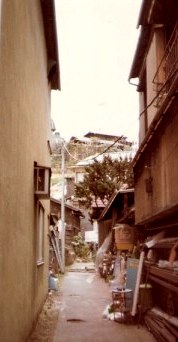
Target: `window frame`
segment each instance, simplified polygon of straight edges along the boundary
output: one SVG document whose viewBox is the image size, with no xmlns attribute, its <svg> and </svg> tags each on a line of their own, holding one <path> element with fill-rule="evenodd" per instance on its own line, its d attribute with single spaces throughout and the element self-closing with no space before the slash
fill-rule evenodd
<svg viewBox="0 0 178 342">
<path fill-rule="evenodd" d="M 51 173 L 51 169 L 52 168 L 39 165 L 36 164 L 38 163 L 34 163 L 34 193 L 38 198 L 42 198 L 49 199 L 50 197 L 50 185 Z"/>
<path fill-rule="evenodd" d="M 37 231 L 36 238 L 36 260 L 37 266 L 43 265 L 44 263 L 44 241 L 45 223 L 45 210 L 41 202 L 39 200 L 37 203 L 37 208 L 36 227 L 36 233 Z"/>
</svg>

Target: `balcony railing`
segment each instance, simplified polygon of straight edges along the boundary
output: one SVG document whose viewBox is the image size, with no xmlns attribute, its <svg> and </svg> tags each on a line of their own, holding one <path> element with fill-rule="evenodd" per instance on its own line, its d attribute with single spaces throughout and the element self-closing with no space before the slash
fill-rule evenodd
<svg viewBox="0 0 178 342">
<path fill-rule="evenodd" d="M 156 87 L 157 97 L 155 105 L 158 107 L 161 105 L 168 93 L 176 77 L 178 70 L 178 21 L 177 23 L 172 34 L 170 39 L 166 47 L 166 49 L 160 64 L 154 77 L 153 82 L 153 83 Z"/>
</svg>

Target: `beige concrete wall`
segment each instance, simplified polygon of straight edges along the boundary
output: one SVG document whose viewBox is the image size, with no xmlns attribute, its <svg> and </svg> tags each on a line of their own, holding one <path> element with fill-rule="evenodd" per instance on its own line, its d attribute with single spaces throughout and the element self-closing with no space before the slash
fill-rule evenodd
<svg viewBox="0 0 178 342">
<path fill-rule="evenodd" d="M 178 137 L 177 133 L 178 121 L 178 116 L 177 114 L 167 126 L 161 137 L 158 136 L 154 148 L 151 152 L 151 169 L 146 168 L 144 167 L 139 179 L 136 184 L 135 189 L 136 215 L 136 222 L 138 223 L 152 215 L 156 214 L 158 212 L 176 204 L 178 204 L 178 184 L 177 180 L 178 158 Z M 153 190 L 152 194 L 146 193 L 145 188 L 145 179 L 151 175 L 153 179 Z"/>
<path fill-rule="evenodd" d="M 47 69 L 46 52 L 41 13 L 40 2 L 35 0 L 4 0 L 2 4 L 2 13 L 0 51 L 0 161 L 1 168 L 0 181 L 0 266 L 0 339 L 4 342 L 24 342 L 32 326 L 33 322 L 45 299 L 48 288 L 48 242 L 47 237 L 49 206 L 49 200 L 43 200 L 45 211 L 45 260 L 44 265 L 36 266 L 36 250 L 37 236 L 35 224 L 35 208 L 33 184 L 33 175 L 34 161 L 47 166 L 51 164 L 47 142 L 49 138 L 50 128 L 49 124 L 50 94 L 47 79 Z"/>
</svg>

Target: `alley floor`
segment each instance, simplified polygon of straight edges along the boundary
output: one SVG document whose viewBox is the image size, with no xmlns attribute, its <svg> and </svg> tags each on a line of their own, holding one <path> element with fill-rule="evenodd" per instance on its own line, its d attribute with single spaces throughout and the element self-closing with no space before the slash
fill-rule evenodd
<svg viewBox="0 0 178 342">
<path fill-rule="evenodd" d="M 91 264 L 86 270 L 86 265 L 82 264 L 76 265 L 75 263 L 72 268 L 61 278 L 59 293 L 59 314 L 52 342 L 132 342 L 153 342 L 155 340 L 145 327 L 135 324 L 129 324 L 117 322 L 107 319 L 104 314 L 106 307 L 112 302 L 111 295 L 111 288 L 105 281 L 90 268 Z"/>
</svg>

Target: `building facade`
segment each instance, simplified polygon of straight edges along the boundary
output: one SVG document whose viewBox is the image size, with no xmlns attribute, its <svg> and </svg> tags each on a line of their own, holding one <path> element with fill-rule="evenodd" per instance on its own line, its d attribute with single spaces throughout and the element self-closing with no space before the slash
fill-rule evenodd
<svg viewBox="0 0 178 342">
<path fill-rule="evenodd" d="M 135 224 L 145 230 L 147 236 L 152 236 L 157 233 L 163 232 L 164 237 L 155 248 L 156 252 L 155 254 L 156 258 L 155 263 L 162 259 L 169 261 L 172 249 L 175 245 L 178 238 L 178 221 L 177 217 L 178 203 L 178 184 L 177 180 L 178 154 L 178 136 L 177 132 L 178 124 L 178 103 L 177 99 L 178 81 L 178 71 L 177 67 L 178 53 L 178 4 L 176 0 L 165 1 L 153 0 L 143 0 L 138 21 L 138 26 L 140 29 L 140 34 L 129 77 L 130 83 L 136 84 L 139 95 L 140 110 L 139 117 L 139 148 L 134 159 L 135 193 Z M 178 314 L 178 302 L 177 298 L 178 294 L 176 274 L 170 268 L 169 271 L 150 268 L 150 278 L 157 289 L 155 300 L 159 301 L 159 305 L 167 312 L 171 311 L 172 314 Z"/>
<path fill-rule="evenodd" d="M 81 219 L 85 219 L 82 211 L 71 205 L 67 203 L 64 204 L 65 214 L 65 245 L 66 249 L 71 249 L 72 245 L 73 237 L 81 233 Z M 61 207 L 62 205 L 60 200 L 57 200 L 53 198 L 52 197 L 50 201 L 51 209 L 51 215 L 55 217 L 59 220 L 61 221 Z"/>
<path fill-rule="evenodd" d="M 136 214 L 136 223 L 141 224 L 147 224 L 155 226 L 155 221 L 167 218 L 170 213 L 172 217 L 176 213 L 178 202 L 177 176 L 178 156 L 178 144 L 177 125 L 178 121 L 177 104 L 177 89 L 178 81 L 176 48 L 178 43 L 178 6 L 177 1 L 167 1 L 160 4 L 160 1 L 143 1 L 138 24 L 141 28 L 140 35 L 130 75 L 130 79 L 138 77 L 139 81 L 137 88 L 140 100 L 140 125 L 139 148 L 134 159 L 134 171 L 136 184 L 135 197 L 137 207 Z"/>
<path fill-rule="evenodd" d="M 113 194 L 109 200 L 105 207 L 101 213 L 97 221 L 98 223 L 98 242 L 99 248 L 103 243 L 104 241 L 107 236 L 111 231 L 114 232 L 113 227 L 117 224 L 127 223 L 128 224 L 134 227 L 134 189 L 129 189 L 125 190 L 119 190 L 114 193 Z M 114 240 L 114 233 L 112 233 L 113 237 L 113 244 L 115 243 Z"/>
<path fill-rule="evenodd" d="M 49 188 L 50 166 L 50 95 L 51 89 L 60 89 L 57 41 L 55 22 L 55 13 L 54 2 L 49 0 L 34 1 L 2 0 L 0 14 L 0 141 L 0 163 L 1 167 L 0 184 L 0 194 L 1 198 L 0 205 L 0 301 L 1 310 L 0 317 L 0 339 L 5 342 L 24 342 L 27 338 L 47 296 L 48 290 L 48 239 L 47 235 L 50 215 Z M 34 185 L 35 180 L 38 184 L 38 190 Z"/>
</svg>

